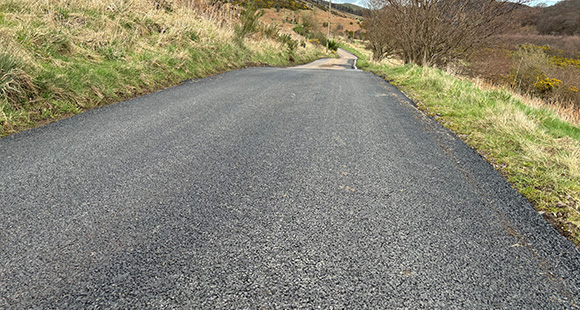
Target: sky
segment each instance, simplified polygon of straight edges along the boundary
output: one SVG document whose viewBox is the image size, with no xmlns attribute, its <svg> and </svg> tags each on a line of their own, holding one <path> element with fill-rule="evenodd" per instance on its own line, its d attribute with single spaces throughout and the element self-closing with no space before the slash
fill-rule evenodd
<svg viewBox="0 0 580 310">
<path fill-rule="evenodd" d="M 562 1 L 560 0 L 535 0 L 531 2 L 531 5 L 537 5 L 543 3 L 544 3 L 549 6 L 552 5 L 557 4 L 555 3 Z"/>
<path fill-rule="evenodd" d="M 366 0 L 333 0 L 334 3 L 350 3 L 365 7 L 365 4 Z M 562 0 L 532 0 L 530 4 L 534 6 L 539 4 L 544 3 L 549 6 L 561 1 Z"/>
<path fill-rule="evenodd" d="M 366 6 L 364 5 L 365 0 L 337 0 L 332 2 L 339 3 L 349 3 L 358 5 L 362 7 Z"/>
</svg>

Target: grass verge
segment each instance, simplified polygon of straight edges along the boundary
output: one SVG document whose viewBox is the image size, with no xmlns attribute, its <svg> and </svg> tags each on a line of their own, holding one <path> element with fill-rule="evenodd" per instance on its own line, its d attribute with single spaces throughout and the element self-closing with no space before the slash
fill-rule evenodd
<svg viewBox="0 0 580 310">
<path fill-rule="evenodd" d="M 387 79 L 406 93 L 417 102 L 419 108 L 451 130 L 482 155 L 507 178 L 510 183 L 535 206 L 537 210 L 565 236 L 580 246 L 580 127 L 559 117 L 555 111 L 547 107 L 535 107 L 528 104 L 527 99 L 505 89 L 486 87 L 480 82 L 459 78 L 438 69 L 408 65 L 396 65 L 385 62 L 380 63 L 372 62 L 369 54 L 361 46 L 348 45 L 344 47 L 359 56 L 358 67 L 373 72 Z"/>
<path fill-rule="evenodd" d="M 278 33 L 277 29 L 255 25 L 256 31 L 239 36 L 234 30 L 241 22 L 237 8 L 229 5 L 212 6 L 209 0 L 184 1 L 146 0 L 85 1 L 80 0 L 0 0 L 0 137 L 70 116 L 103 105 L 169 87 L 188 79 L 205 77 L 228 70 L 258 65 L 285 66 L 308 62 L 326 55 L 322 48 L 307 44 L 299 45 L 296 41 Z"/>
</svg>

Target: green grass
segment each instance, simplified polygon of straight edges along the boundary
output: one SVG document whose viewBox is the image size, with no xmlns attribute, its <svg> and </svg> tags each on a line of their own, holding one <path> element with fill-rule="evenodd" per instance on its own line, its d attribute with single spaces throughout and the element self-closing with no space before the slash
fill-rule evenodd
<svg viewBox="0 0 580 310">
<path fill-rule="evenodd" d="M 483 155 L 495 168 L 499 170 L 516 189 L 535 205 L 536 209 L 543 212 L 556 228 L 571 240 L 580 246 L 580 127 L 561 119 L 553 109 L 533 107 L 526 103 L 526 99 L 506 89 L 483 87 L 473 81 L 457 77 L 437 69 L 412 65 L 393 65 L 385 62 L 379 63 L 369 61 L 368 53 L 360 48 L 352 45 L 345 45 L 344 47 L 359 56 L 358 66 L 362 69 L 374 72 L 384 77 L 401 89 L 417 102 L 420 109 L 431 116 L 437 115 L 437 120 L 460 136 L 467 143 Z"/>
<path fill-rule="evenodd" d="M 187 79 L 200 78 L 229 70 L 258 65 L 288 66 L 311 61 L 326 56 L 322 49 L 311 45 L 292 49 L 286 48 L 292 40 L 285 42 L 276 31 L 265 27 L 258 27 L 258 33 L 241 38 L 236 36 L 233 29 L 238 20 L 223 21 L 206 18 L 194 10 L 176 7 L 170 11 L 155 9 L 151 1 L 145 0 L 133 0 L 130 5 L 118 11 L 111 10 L 108 6 L 97 2 L 73 1 L 66 8 L 36 0 L 6 1 L 0 4 L 0 24 L 2 28 L 0 39 L 0 137 L 83 112 L 90 109 L 175 85 Z M 217 9 L 206 7 L 212 14 L 219 16 Z M 268 33 L 261 34 L 262 29 Z"/>
</svg>

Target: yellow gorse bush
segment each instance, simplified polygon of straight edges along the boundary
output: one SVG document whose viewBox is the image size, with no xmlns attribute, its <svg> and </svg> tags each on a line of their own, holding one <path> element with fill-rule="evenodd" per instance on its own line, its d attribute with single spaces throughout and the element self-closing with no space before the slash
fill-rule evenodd
<svg viewBox="0 0 580 310">
<path fill-rule="evenodd" d="M 534 87 L 538 92 L 543 93 L 549 92 L 554 90 L 560 87 L 562 83 L 562 81 L 554 78 L 548 78 L 545 74 L 541 74 L 543 75 L 538 76 L 537 81 L 534 85 Z"/>
<path fill-rule="evenodd" d="M 314 38 L 315 39 L 309 39 L 308 42 L 309 42 L 316 45 L 320 45 L 320 41 L 318 39 Z"/>
<path fill-rule="evenodd" d="M 558 66 L 562 67 L 571 66 L 575 66 L 579 68 L 580 68 L 580 59 L 575 59 L 555 56 L 551 58 L 552 63 Z"/>
</svg>

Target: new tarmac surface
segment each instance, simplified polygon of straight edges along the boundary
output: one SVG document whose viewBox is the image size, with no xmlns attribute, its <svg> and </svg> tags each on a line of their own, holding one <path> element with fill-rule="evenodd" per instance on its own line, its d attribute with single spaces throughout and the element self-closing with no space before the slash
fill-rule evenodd
<svg viewBox="0 0 580 310">
<path fill-rule="evenodd" d="M 377 76 L 360 71 L 305 68 L 251 68 L 187 82 L 177 87 L 92 111 L 36 129 L 0 139 L 0 309 L 577 309 L 580 301 L 580 254 L 574 245 L 561 236 L 475 152 L 442 127 L 419 111 L 404 95 Z"/>
</svg>

